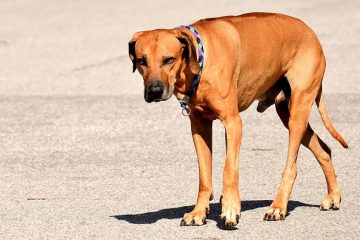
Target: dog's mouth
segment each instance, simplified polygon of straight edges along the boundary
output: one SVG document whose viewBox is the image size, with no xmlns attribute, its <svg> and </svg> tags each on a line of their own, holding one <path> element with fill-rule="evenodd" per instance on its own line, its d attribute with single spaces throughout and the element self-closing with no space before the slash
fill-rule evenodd
<svg viewBox="0 0 360 240">
<path fill-rule="evenodd" d="M 155 99 L 151 100 L 153 99 L 148 99 L 147 101 L 148 103 L 153 102 L 155 102 L 166 101 L 161 98 L 157 98 L 159 99 Z"/>
</svg>

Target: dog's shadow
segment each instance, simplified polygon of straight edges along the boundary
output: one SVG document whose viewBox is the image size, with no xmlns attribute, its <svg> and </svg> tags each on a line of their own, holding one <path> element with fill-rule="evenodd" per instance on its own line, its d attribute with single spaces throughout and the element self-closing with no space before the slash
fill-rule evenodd
<svg viewBox="0 0 360 240">
<path fill-rule="evenodd" d="M 163 209 L 158 211 L 153 212 L 149 212 L 137 214 L 133 214 L 115 215 L 111 217 L 133 224 L 151 224 L 156 222 L 162 219 L 179 219 L 179 223 L 184 214 L 191 211 L 195 206 L 192 205 L 188 206 L 184 206 L 180 207 Z M 242 201 L 241 206 L 241 211 L 243 212 L 260 208 L 268 207 L 272 202 L 271 200 L 248 200 L 246 201 Z M 207 218 L 216 222 L 218 227 L 222 229 L 222 222 L 221 224 L 220 214 L 221 208 L 219 203 L 211 203 L 210 206 L 211 211 Z M 288 204 L 288 215 L 295 209 L 298 207 L 315 207 L 319 208 L 321 206 L 317 205 L 307 204 L 302 202 L 290 200 Z"/>
</svg>

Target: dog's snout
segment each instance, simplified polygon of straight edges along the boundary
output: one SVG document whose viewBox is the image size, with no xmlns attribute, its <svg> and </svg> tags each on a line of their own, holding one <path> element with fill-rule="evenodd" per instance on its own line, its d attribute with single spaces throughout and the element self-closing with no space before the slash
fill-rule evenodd
<svg viewBox="0 0 360 240">
<path fill-rule="evenodd" d="M 149 93 L 153 94 L 154 95 L 162 95 L 164 89 L 163 84 L 159 81 L 154 81 L 151 85 L 150 83 L 149 89 Z"/>
<path fill-rule="evenodd" d="M 152 81 L 146 88 L 145 95 L 145 100 L 148 102 L 156 101 L 160 101 L 163 95 L 165 88 L 165 84 L 158 80 L 154 80 L 156 81 Z"/>
</svg>

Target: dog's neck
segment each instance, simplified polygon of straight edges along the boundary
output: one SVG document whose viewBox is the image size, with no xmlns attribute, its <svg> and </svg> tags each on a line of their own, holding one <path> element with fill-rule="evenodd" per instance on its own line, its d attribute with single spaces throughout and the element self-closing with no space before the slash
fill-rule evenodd
<svg viewBox="0 0 360 240">
<path fill-rule="evenodd" d="M 179 102 L 182 109 L 182 115 L 186 116 L 190 115 L 191 111 L 190 105 L 194 103 L 194 99 L 200 82 L 201 75 L 204 62 L 204 49 L 199 32 L 195 28 L 191 26 L 180 26 L 179 28 L 186 30 L 184 31 L 189 31 L 188 38 L 190 38 L 192 43 L 187 43 L 194 49 L 191 49 L 192 53 L 190 57 L 186 60 L 182 62 L 182 67 L 177 76 L 176 81 L 174 85 L 174 94 L 177 98 Z M 196 63 L 194 63 L 194 56 L 196 56 Z M 194 68 L 194 64 L 197 64 L 198 66 Z M 193 72 L 197 72 L 196 74 Z"/>
<path fill-rule="evenodd" d="M 192 89 L 195 76 L 197 76 L 191 70 L 189 65 L 186 61 L 188 60 L 183 60 L 183 65 L 180 69 L 177 75 L 176 80 L 174 87 L 174 94 L 177 98 L 178 99 L 185 99 L 183 98 L 188 95 L 185 94 L 187 93 Z M 197 41 L 195 37 L 189 30 L 184 28 L 183 31 L 188 31 L 190 32 L 189 37 L 191 39 L 192 43 L 195 48 L 196 56 L 198 52 L 198 46 Z M 192 96 L 188 96 L 189 98 L 194 97 Z M 196 95 L 195 91 L 193 94 Z"/>
<path fill-rule="evenodd" d="M 191 71 L 189 66 L 186 64 L 185 63 L 185 68 L 177 74 L 176 82 L 175 82 L 174 86 L 174 90 L 173 92 L 175 96 L 179 99 L 183 99 L 186 95 L 187 92 L 192 88 L 192 84 L 195 76 Z"/>
</svg>

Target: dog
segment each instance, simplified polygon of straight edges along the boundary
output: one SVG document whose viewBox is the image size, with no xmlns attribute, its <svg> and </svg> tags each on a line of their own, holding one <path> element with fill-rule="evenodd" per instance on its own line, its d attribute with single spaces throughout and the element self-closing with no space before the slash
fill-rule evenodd
<svg viewBox="0 0 360 240">
<path fill-rule="evenodd" d="M 329 147 L 322 141 L 310 126 L 309 117 L 312 105 L 315 101 L 325 126 L 330 133 L 344 148 L 348 148 L 347 143 L 335 129 L 328 116 L 322 93 L 322 82 L 326 63 L 321 45 L 315 33 L 302 20 L 281 14 L 269 13 L 250 13 L 238 16 L 227 16 L 200 20 L 188 26 L 184 26 L 172 29 L 160 29 L 135 33 L 129 43 L 129 56 L 133 64 L 133 71 L 138 70 L 144 81 L 144 97 L 146 102 L 164 101 L 175 95 L 178 99 L 185 115 L 189 115 L 193 140 L 197 154 L 199 169 L 199 190 L 196 205 L 192 211 L 185 214 L 181 221 L 181 225 L 203 225 L 206 221 L 206 216 L 209 211 L 209 202 L 212 197 L 212 122 L 218 118 L 225 126 L 226 156 L 223 174 L 223 185 L 221 199 L 221 218 L 225 227 L 231 228 L 238 224 L 241 210 L 240 196 L 238 188 L 239 164 L 239 151 L 242 133 L 242 123 L 239 113 L 247 109 L 255 100 L 259 100 L 257 111 L 262 112 L 273 104 L 283 124 L 289 131 L 288 155 L 278 192 L 265 214 L 263 220 L 284 220 L 287 215 L 287 206 L 297 173 L 297 157 L 300 144 L 310 149 L 319 163 L 325 175 L 328 193 L 321 202 L 321 210 L 339 209 L 341 198 Z"/>
</svg>

